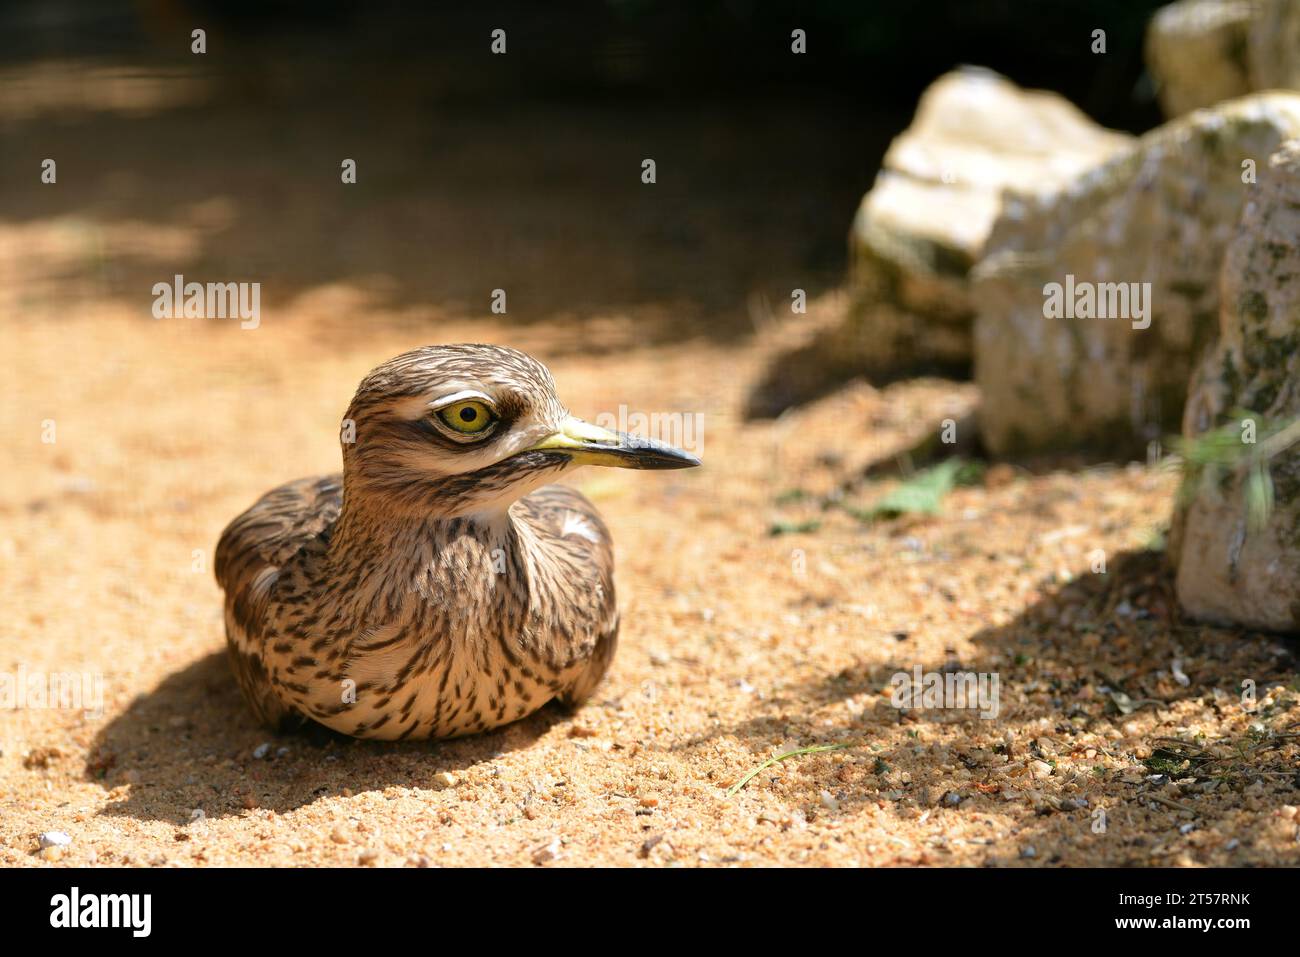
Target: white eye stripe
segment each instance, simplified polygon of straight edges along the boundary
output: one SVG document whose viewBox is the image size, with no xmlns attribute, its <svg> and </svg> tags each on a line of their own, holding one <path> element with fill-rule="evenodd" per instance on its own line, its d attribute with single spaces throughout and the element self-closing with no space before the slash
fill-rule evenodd
<svg viewBox="0 0 1300 957">
<path fill-rule="evenodd" d="M 428 404 L 429 409 L 435 412 L 454 404 L 468 400 L 476 400 L 481 402 L 495 413 L 496 409 L 495 403 L 490 396 L 475 390 L 466 390 L 438 398 Z"/>
</svg>

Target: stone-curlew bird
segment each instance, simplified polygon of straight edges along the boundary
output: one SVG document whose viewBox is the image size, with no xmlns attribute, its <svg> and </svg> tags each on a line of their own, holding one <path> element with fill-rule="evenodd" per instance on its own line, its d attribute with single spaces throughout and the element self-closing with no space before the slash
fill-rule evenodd
<svg viewBox="0 0 1300 957">
<path fill-rule="evenodd" d="M 485 344 L 417 348 L 380 365 L 363 379 L 343 420 L 343 475 L 298 480 L 270 491 L 226 528 L 216 548 L 215 575 L 224 592 L 228 650 L 239 684 L 260 719 L 273 726 L 307 718 L 349 735 L 385 739 L 442 738 L 478 732 L 520 719 L 554 698 L 574 707 L 589 696 L 611 663 L 619 631 L 610 536 L 593 505 L 571 488 L 546 484 L 584 463 L 649 470 L 698 466 L 697 458 L 665 445 L 597 427 L 568 415 L 546 367 L 519 351 Z"/>
</svg>

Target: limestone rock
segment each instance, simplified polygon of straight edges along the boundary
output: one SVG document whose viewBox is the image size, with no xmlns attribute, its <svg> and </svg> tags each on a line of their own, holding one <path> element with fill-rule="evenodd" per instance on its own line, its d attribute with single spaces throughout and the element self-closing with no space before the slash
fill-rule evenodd
<svg viewBox="0 0 1300 957">
<path fill-rule="evenodd" d="M 1231 441 L 1242 440 L 1242 456 L 1270 447 L 1280 449 L 1267 463 L 1274 504 L 1265 524 L 1249 522 L 1247 499 L 1249 458 L 1213 472 L 1190 474 L 1170 542 L 1180 604 L 1193 617 L 1229 624 L 1283 631 L 1300 630 L 1300 445 L 1286 445 L 1293 439 L 1286 427 L 1300 420 L 1300 242 L 1300 142 L 1290 142 L 1271 159 L 1245 209 L 1224 261 L 1219 345 L 1199 367 L 1189 395 L 1183 426 L 1185 437 L 1193 440 L 1214 429 Z"/>
<path fill-rule="evenodd" d="M 1250 24 L 1247 47 L 1247 54 L 1252 90 L 1281 89 L 1300 89 L 1300 4 L 1295 0 L 1253 0 L 1255 12 Z"/>
<path fill-rule="evenodd" d="M 1158 100 L 1166 116 L 1174 117 L 1248 94 L 1258 88 L 1251 83 L 1249 57 L 1251 26 L 1260 13 L 1260 4 L 1254 0 L 1183 0 L 1161 8 L 1154 16 L 1146 33 L 1145 54 L 1147 66 L 1156 80 Z"/>
<path fill-rule="evenodd" d="M 1164 114 L 1174 117 L 1254 92 L 1278 89 L 1300 89 L 1300 3 L 1295 0 L 1183 0 L 1160 9 L 1153 18 L 1146 35 L 1145 55 Z"/>
<path fill-rule="evenodd" d="M 1176 120 L 1148 133 L 1123 152 L 1052 195 L 1007 201 L 973 278 L 979 311 L 974 334 L 975 378 L 981 390 L 980 428 L 985 447 L 995 455 L 1090 447 L 1112 455 L 1134 452 L 1178 428 L 1193 364 L 1217 336 L 1218 276 L 1223 256 L 1250 190 L 1245 162 L 1261 167 L 1282 141 L 1300 134 L 1300 94 L 1272 93 L 1244 98 Z M 1080 296 L 1066 317 L 1048 318 L 1053 284 Z M 1099 317 L 1103 299 L 1122 316 Z M 1084 294 L 1090 286 L 1094 303 L 1089 319 Z"/>
<path fill-rule="evenodd" d="M 967 279 L 1002 208 L 1004 189 L 1036 194 L 1050 191 L 1127 146 L 1133 138 L 1101 128 L 1057 94 L 1024 90 L 987 69 L 965 68 L 940 77 L 923 93 L 913 124 L 890 144 L 875 184 L 861 202 L 851 233 L 851 334 L 835 345 L 840 354 L 854 342 L 871 365 L 908 365 L 932 359 L 942 363 L 970 363 L 970 327 L 975 312 Z"/>
</svg>

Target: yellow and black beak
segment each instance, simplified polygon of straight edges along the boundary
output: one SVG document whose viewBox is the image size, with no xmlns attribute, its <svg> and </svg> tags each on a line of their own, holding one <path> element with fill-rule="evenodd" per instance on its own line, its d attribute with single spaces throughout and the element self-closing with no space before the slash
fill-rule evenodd
<svg viewBox="0 0 1300 957">
<path fill-rule="evenodd" d="M 554 451 L 567 453 L 576 463 L 637 469 L 677 469 L 695 467 L 701 464 L 698 458 L 686 452 L 662 443 L 627 433 L 607 430 L 571 416 L 564 423 L 561 429 L 526 451 Z"/>
</svg>

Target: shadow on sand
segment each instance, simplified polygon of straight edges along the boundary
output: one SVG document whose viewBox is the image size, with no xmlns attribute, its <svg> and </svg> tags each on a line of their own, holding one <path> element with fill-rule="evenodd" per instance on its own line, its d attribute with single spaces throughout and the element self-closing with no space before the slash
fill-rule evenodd
<svg viewBox="0 0 1300 957">
<path fill-rule="evenodd" d="M 84 769 L 86 776 L 108 788 L 130 782 L 129 797 L 109 804 L 102 813 L 182 824 L 189 822 L 192 810 L 200 807 L 209 818 L 236 815 L 256 806 L 284 813 L 326 797 L 396 787 L 438 788 L 436 777 L 442 772 L 453 772 L 531 745 L 566 713 L 554 703 L 518 722 L 487 734 L 449 741 L 400 743 L 359 741 L 313 724 L 279 735 L 259 727 L 243 700 L 223 651 L 206 656 L 165 679 L 155 690 L 140 696 L 97 734 Z M 263 759 L 253 756 L 262 743 L 269 746 Z M 162 781 L 184 782 L 165 786 Z"/>
<path fill-rule="evenodd" d="M 1300 796 L 1300 775 L 1265 744 L 1238 764 L 1191 764 L 1172 774 L 1154 774 L 1137 750 L 1159 757 L 1158 740 L 1173 733 L 1193 706 L 1221 713 L 1240 707 L 1242 679 L 1252 678 L 1260 696 L 1276 685 L 1293 686 L 1298 677 L 1294 643 L 1274 636 L 1179 622 L 1170 571 L 1158 552 L 1113 554 L 1107 575 L 1086 575 L 1051 591 L 1006 626 L 985 628 L 972 637 L 981 652 L 971 660 L 917 661 L 907 656 L 907 643 L 888 636 L 886 653 L 815 681 L 787 685 L 763 704 L 763 714 L 682 744 L 679 750 L 711 752 L 717 738 L 734 738 L 759 759 L 798 728 L 801 743 L 856 741 L 854 762 L 812 764 L 818 771 L 801 772 L 798 759 L 762 772 L 748 784 L 814 816 L 824 815 L 822 793 L 830 792 L 842 817 L 880 807 L 913 822 L 922 814 L 951 816 L 951 833 L 997 814 L 1009 795 L 1034 804 L 1032 823 L 999 840 L 975 837 L 981 863 L 1148 865 L 1185 848 L 1199 861 L 1234 838 L 1241 849 L 1231 863 L 1300 863 L 1300 849 L 1285 861 L 1250 857 L 1252 845 L 1270 825 L 1266 814 L 1226 823 L 1222 807 L 1170 782 L 1202 784 L 1218 778 L 1236 792 L 1262 780 L 1261 800 L 1269 804 L 1294 804 Z M 890 678 L 919 664 L 923 671 L 997 673 L 1000 680 L 1000 709 L 991 726 L 974 711 L 898 710 L 890 702 Z M 1153 716 L 1158 730 L 1140 734 L 1141 745 L 1103 739 L 1099 749 L 1130 768 L 1129 773 L 1076 763 L 1086 746 L 1071 739 Z M 813 721 L 817 710 L 859 695 L 876 696 L 852 722 Z M 942 842 L 904 849 L 900 840 L 900 863 L 944 864 L 948 849 Z M 1006 764 L 1038 761 L 1054 766 L 1048 778 L 1036 780 L 1030 770 L 1008 775 Z M 901 725 L 916 742 L 903 748 L 872 745 Z M 1168 841 L 1152 841 L 1150 826 L 1127 828 L 1145 816 L 1167 827 Z M 1190 682 L 1184 687 L 1169 671 L 1172 660 L 1181 659 Z M 1102 833 L 1093 831 L 1096 809 L 1104 808 L 1110 826 Z M 1200 836 L 1188 843 L 1179 828 L 1189 823 Z M 958 781 L 952 771 L 964 768 L 969 775 Z M 1194 809 L 1188 814 L 1162 799 Z M 990 821 L 989 835 L 1001 828 Z"/>
</svg>

